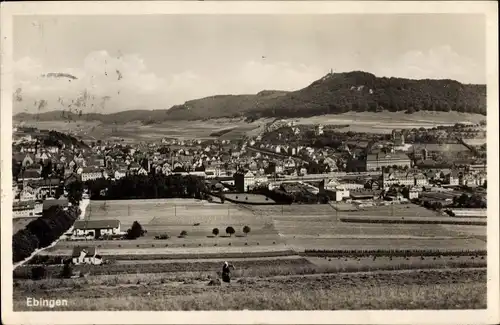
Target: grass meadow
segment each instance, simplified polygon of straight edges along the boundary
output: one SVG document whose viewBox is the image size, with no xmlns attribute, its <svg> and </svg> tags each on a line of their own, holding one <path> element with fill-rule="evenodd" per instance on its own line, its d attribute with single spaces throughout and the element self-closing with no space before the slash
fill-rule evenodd
<svg viewBox="0 0 500 325">
<path fill-rule="evenodd" d="M 285 275 L 235 278 L 231 283 L 220 286 L 208 286 L 208 277 L 199 281 L 196 277 L 176 278 L 165 278 L 159 275 L 138 279 L 133 275 L 127 276 L 125 284 L 122 277 L 108 277 L 98 282 L 94 279 L 62 280 L 48 280 L 43 285 L 27 282 L 15 284 L 14 295 L 14 311 L 26 310 L 25 296 L 36 297 L 68 299 L 68 307 L 57 307 L 53 310 L 239 310 L 243 309 L 256 310 L 295 310 L 414 309 L 477 309 L 486 307 L 486 269 L 456 269 L 454 270 L 422 270 L 390 272 L 386 271 L 363 273 L 347 273 L 300 275 Z"/>
</svg>

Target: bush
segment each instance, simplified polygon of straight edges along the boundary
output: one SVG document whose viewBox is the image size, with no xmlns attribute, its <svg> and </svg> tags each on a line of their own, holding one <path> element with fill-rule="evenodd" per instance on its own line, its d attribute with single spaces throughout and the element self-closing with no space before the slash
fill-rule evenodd
<svg viewBox="0 0 500 325">
<path fill-rule="evenodd" d="M 73 271 L 72 267 L 70 263 L 66 263 L 63 267 L 62 271 L 61 272 L 61 277 L 64 278 L 69 278 L 73 275 Z"/>
<path fill-rule="evenodd" d="M 165 240 L 170 238 L 170 236 L 168 234 L 164 233 L 165 234 L 161 234 L 154 237 L 155 239 L 160 240 Z"/>
<path fill-rule="evenodd" d="M 214 228 L 212 231 L 212 233 L 214 236 L 218 236 L 219 232 L 219 229 L 218 228 Z"/>
<path fill-rule="evenodd" d="M 144 236 L 145 232 L 145 231 L 141 225 L 136 221 L 135 220 L 131 228 L 127 230 L 126 238 L 129 239 L 136 239 L 142 236 Z"/>
<path fill-rule="evenodd" d="M 47 273 L 46 267 L 38 266 L 31 269 L 31 279 L 34 280 L 39 280 L 45 277 Z"/>
<path fill-rule="evenodd" d="M 248 226 L 244 226 L 243 228 L 243 232 L 245 233 L 246 236 L 251 230 L 252 229 Z"/>
<path fill-rule="evenodd" d="M 233 227 L 229 226 L 226 228 L 226 233 L 230 235 L 231 236 L 235 233 L 235 229 Z"/>
</svg>

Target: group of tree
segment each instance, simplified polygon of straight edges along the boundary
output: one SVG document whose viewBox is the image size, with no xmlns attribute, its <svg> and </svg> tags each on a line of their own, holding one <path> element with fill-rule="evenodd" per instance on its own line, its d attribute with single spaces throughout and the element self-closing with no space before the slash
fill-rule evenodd
<svg viewBox="0 0 500 325">
<path fill-rule="evenodd" d="M 231 237 L 236 232 L 234 228 L 235 227 L 229 226 L 225 229 L 226 234 L 227 234 Z M 242 230 L 245 235 L 248 235 L 249 232 L 250 234 L 251 228 L 247 225 L 245 226 L 244 226 Z M 219 234 L 219 230 L 218 228 L 214 228 L 212 231 L 212 233 L 214 236 L 218 236 Z"/>
<path fill-rule="evenodd" d="M 254 188 L 249 192 L 251 193 L 264 195 L 274 201 L 278 204 L 282 204 L 287 205 L 295 203 L 302 204 L 326 204 L 330 202 L 330 198 L 326 192 L 320 192 L 317 194 L 312 193 L 305 189 L 298 191 L 289 193 L 282 188 L 275 188 L 271 190 L 265 186 L 259 186 Z"/>
<path fill-rule="evenodd" d="M 347 73 L 337 73 L 316 81 L 307 87 L 280 97 L 266 105 L 261 105 L 260 109 L 250 114 L 253 118 L 277 116 L 288 117 L 305 117 L 326 114 L 338 114 L 350 111 L 365 112 L 377 112 L 385 110 L 394 112 L 401 111 L 411 114 L 420 111 L 435 111 L 448 112 L 453 111 L 471 113 L 486 114 L 486 85 L 467 85 L 451 80 L 413 80 L 398 78 L 379 78 L 369 73 L 356 71 Z"/>
<path fill-rule="evenodd" d="M 141 199 L 164 198 L 191 198 L 204 199 L 208 198 L 208 188 L 204 182 L 203 178 L 191 175 L 168 175 L 158 174 L 156 175 L 129 175 L 117 180 L 111 180 L 101 179 L 88 181 L 86 184 L 91 194 L 91 199 Z M 105 197 L 101 196 L 101 191 L 107 189 Z"/>
<path fill-rule="evenodd" d="M 487 208 L 487 204 L 485 200 L 479 195 L 475 194 L 470 195 L 470 196 L 464 193 L 462 195 L 454 197 L 453 200 L 453 204 L 452 206 L 456 208 L 474 208 L 485 209 Z"/>
<path fill-rule="evenodd" d="M 132 240 L 136 239 L 145 235 L 147 231 L 144 229 L 143 228 L 138 221 L 134 221 L 130 229 L 127 230 L 125 237 L 127 239 Z"/>
<path fill-rule="evenodd" d="M 20 230 L 13 235 L 12 243 L 13 263 L 19 262 L 27 258 L 37 249 L 46 247 L 50 245 L 68 230 L 78 218 L 80 213 L 78 206 L 71 206 L 66 210 L 57 204 L 44 211 L 42 216 L 31 221 L 25 228 Z"/>
</svg>

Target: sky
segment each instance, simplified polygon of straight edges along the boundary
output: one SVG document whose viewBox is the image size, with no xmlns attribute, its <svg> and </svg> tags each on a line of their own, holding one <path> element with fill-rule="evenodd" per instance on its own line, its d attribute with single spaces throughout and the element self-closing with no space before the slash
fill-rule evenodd
<svg viewBox="0 0 500 325">
<path fill-rule="evenodd" d="M 486 83 L 485 19 L 483 15 L 468 14 L 390 14 L 276 15 L 191 15 L 84 16 L 17 16 L 14 20 L 14 86 L 17 90 L 13 113 L 60 109 L 77 100 L 85 90 L 88 94 L 86 112 L 110 113 L 130 109 L 166 109 L 189 100 L 220 94 L 250 94 L 265 90 L 299 90 L 331 71 L 338 72 L 360 70 L 370 72 L 378 76 L 411 78 L 454 79 L 464 83 Z M 46 77 L 41 75 L 56 72 L 73 74 L 77 79 Z M 39 105 L 42 99 L 46 101 L 46 105 Z"/>
</svg>

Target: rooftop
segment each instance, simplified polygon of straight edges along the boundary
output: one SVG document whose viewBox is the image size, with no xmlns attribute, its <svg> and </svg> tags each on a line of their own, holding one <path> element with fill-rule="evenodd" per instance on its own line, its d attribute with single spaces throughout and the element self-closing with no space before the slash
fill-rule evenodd
<svg viewBox="0 0 500 325">
<path fill-rule="evenodd" d="M 120 225 L 120 221 L 115 219 L 111 219 L 109 220 L 79 220 L 74 223 L 74 229 L 103 229 L 118 228 Z"/>
</svg>

